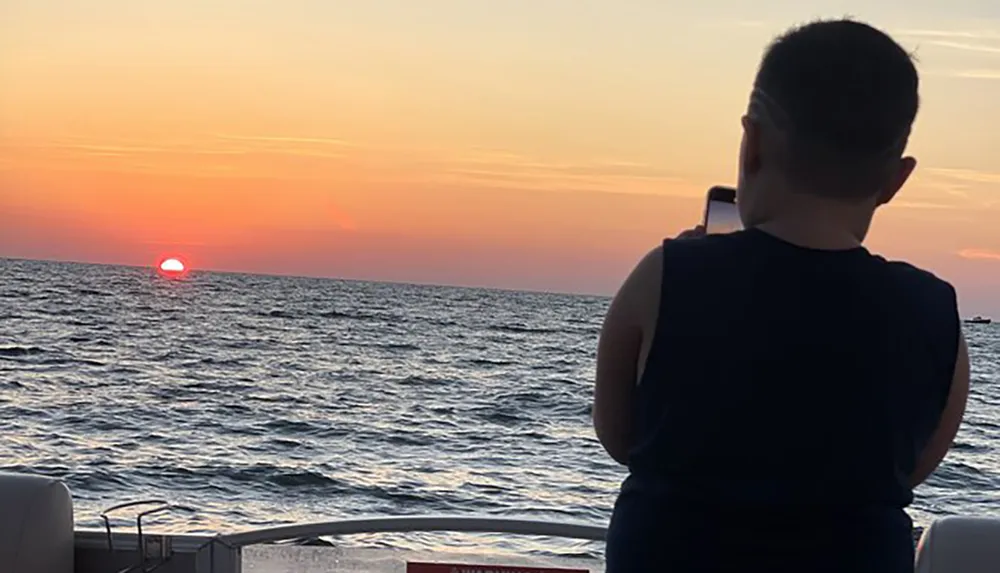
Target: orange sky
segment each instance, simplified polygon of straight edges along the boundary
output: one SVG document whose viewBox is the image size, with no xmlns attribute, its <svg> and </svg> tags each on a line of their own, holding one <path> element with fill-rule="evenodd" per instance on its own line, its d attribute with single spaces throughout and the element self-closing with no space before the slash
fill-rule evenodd
<svg viewBox="0 0 1000 573">
<path fill-rule="evenodd" d="M 869 245 L 886 256 L 909 258 L 958 284 L 965 313 L 1000 313 L 1000 152 L 1000 10 L 986 2 L 954 1 L 944 10 L 890 2 L 874 12 L 859 2 L 759 0 L 752 11 L 737 0 L 707 0 L 678 7 L 654 0 L 360 1 L 176 0 L 172 2 L 11 0 L 0 9 L 0 256 L 152 264 L 160 254 L 180 254 L 200 268 L 609 293 L 640 254 L 660 239 L 698 221 L 706 187 L 733 182 L 741 110 L 757 59 L 768 38 L 788 24 L 818 15 L 853 13 L 891 30 L 920 56 L 924 103 L 911 150 L 922 160 L 917 178 L 877 219 Z"/>
</svg>

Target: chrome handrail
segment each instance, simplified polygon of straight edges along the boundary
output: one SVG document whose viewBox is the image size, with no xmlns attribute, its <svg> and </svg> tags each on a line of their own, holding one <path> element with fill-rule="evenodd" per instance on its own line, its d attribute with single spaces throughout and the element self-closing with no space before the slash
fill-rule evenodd
<svg viewBox="0 0 1000 573">
<path fill-rule="evenodd" d="M 309 537 L 378 533 L 438 532 L 499 533 L 567 538 L 597 541 L 605 541 L 607 532 L 606 527 L 579 523 L 483 516 L 452 516 L 417 515 L 403 516 L 356 518 L 280 526 L 222 535 L 220 540 L 233 547 L 276 542 Z"/>
<path fill-rule="evenodd" d="M 152 513 L 157 513 L 170 509 L 171 505 L 168 501 L 160 499 L 149 499 L 143 500 L 121 503 L 108 508 L 102 511 L 99 515 L 105 525 L 108 547 L 109 551 L 114 551 L 112 528 L 110 517 L 111 513 L 125 509 L 149 505 L 154 507 L 150 510 L 138 513 L 136 517 L 136 525 L 140 541 L 142 538 L 142 518 Z"/>
<path fill-rule="evenodd" d="M 195 511 L 191 508 L 174 504 L 162 499 L 149 499 L 118 504 L 104 510 L 99 515 L 104 522 L 108 549 L 112 554 L 115 550 L 114 537 L 111 522 L 110 514 L 125 509 L 146 506 L 153 507 L 136 513 L 136 534 L 138 554 L 138 563 L 121 570 L 119 573 L 132 573 L 136 571 L 143 573 L 151 573 L 168 562 L 172 554 L 171 541 L 170 536 L 162 535 L 151 537 L 144 534 L 143 525 L 143 518 L 155 514 L 173 510 Z M 159 554 L 154 560 L 149 557 L 151 553 Z"/>
</svg>

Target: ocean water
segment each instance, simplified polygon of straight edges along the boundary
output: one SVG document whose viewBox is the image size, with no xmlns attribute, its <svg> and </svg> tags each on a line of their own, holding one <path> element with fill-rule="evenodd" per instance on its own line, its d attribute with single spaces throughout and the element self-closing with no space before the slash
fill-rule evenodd
<svg viewBox="0 0 1000 573">
<path fill-rule="evenodd" d="M 0 260 L 0 470 L 35 472 L 65 479 L 75 495 L 79 527 L 97 527 L 99 510 L 117 502 L 161 497 L 189 506 L 193 511 L 158 515 L 152 522 L 169 531 L 203 532 L 376 514 L 483 514 L 606 523 L 623 471 L 606 456 L 591 430 L 590 407 L 596 341 L 606 298 L 197 272 L 180 281 L 163 279 L 150 269 Z M 1000 514 L 1000 330 L 996 326 L 967 326 L 974 380 L 966 421 L 947 461 L 918 492 L 912 514 L 918 523 L 952 513 Z M 570 556 L 600 556 L 600 544 L 506 536 L 423 534 L 351 537 L 337 543 L 425 550 L 441 547 Z"/>
</svg>

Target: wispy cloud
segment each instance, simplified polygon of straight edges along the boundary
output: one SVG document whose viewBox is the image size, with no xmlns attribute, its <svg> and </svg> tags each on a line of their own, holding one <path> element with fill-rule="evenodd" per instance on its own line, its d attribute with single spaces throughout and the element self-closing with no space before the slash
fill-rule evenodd
<svg viewBox="0 0 1000 573">
<path fill-rule="evenodd" d="M 986 29 L 912 29 L 896 30 L 892 32 L 894 36 L 906 39 L 920 47 L 938 48 L 960 52 L 993 55 L 1000 55 L 1000 29 L 990 28 Z M 975 79 L 997 79 L 998 72 L 991 70 L 949 70 L 935 74 Z"/>
<path fill-rule="evenodd" d="M 136 145 L 95 145 L 87 144 L 57 143 L 52 146 L 64 149 L 70 149 L 96 153 L 111 153 L 116 154 L 139 153 L 157 153 L 170 151 L 167 148 Z"/>
<path fill-rule="evenodd" d="M 179 241 L 149 240 L 144 241 L 139 241 L 140 244 L 174 249 L 178 248 L 203 247 L 211 245 L 218 246 L 218 244 L 214 242 L 202 241 L 193 241 L 189 240 Z"/>
<path fill-rule="evenodd" d="M 979 43 L 989 44 L 994 41 L 1000 41 L 1000 28 L 992 27 L 984 28 L 911 28 L 889 29 L 888 32 L 894 37 L 915 40 L 926 40 L 932 43 L 939 43 L 943 47 L 953 47 L 957 49 L 976 49 Z M 742 19 L 738 20 L 717 20 L 706 22 L 709 26 L 718 28 L 771 29 L 780 30 L 785 28 L 790 24 L 786 21 L 775 21 L 755 19 Z"/>
<path fill-rule="evenodd" d="M 947 74 L 956 77 L 970 79 L 993 80 L 1000 80 L 1000 69 L 975 69 L 973 70 L 955 70 Z"/>
<path fill-rule="evenodd" d="M 687 176 L 657 163 L 647 163 L 626 157 L 604 156 L 575 158 L 538 156 L 505 150 L 476 147 L 464 149 L 398 145 L 294 133 L 236 133 L 210 132 L 181 140 L 99 139 L 67 135 L 54 139 L 0 141 L 0 158 L 6 148 L 49 169 L 80 169 L 163 175 L 222 178 L 248 178 L 276 176 L 285 179 L 323 179 L 337 165 L 351 164 L 353 172 L 371 182 L 386 183 L 438 183 L 473 187 L 549 191 L 596 191 L 632 194 L 655 194 L 674 193 L 687 183 Z M 265 161 L 261 158 L 280 157 L 309 159 L 309 164 Z M 338 223 L 347 230 L 355 226 L 350 220 L 337 216 Z"/>
<path fill-rule="evenodd" d="M 953 212 L 961 211 L 968 214 L 985 211 L 994 211 L 1000 198 L 1000 172 L 971 169 L 934 167 L 922 168 L 915 179 L 911 190 L 891 204 L 918 209 L 949 209 Z"/>
<path fill-rule="evenodd" d="M 964 182 L 940 178 L 934 178 L 920 177 L 919 187 L 933 191 L 937 193 L 942 193 L 951 197 L 966 200 L 970 198 L 969 188 L 969 184 Z"/>
<path fill-rule="evenodd" d="M 890 31 L 894 36 L 903 37 L 948 39 L 955 40 L 996 40 L 1000 39 L 1000 31 L 991 29 L 981 30 L 930 29 L 900 29 Z"/>
<path fill-rule="evenodd" d="M 959 257 L 972 260 L 979 260 L 1000 261 L 1000 251 L 996 251 L 988 249 L 972 248 L 967 248 L 961 250 L 957 253 Z"/>
<path fill-rule="evenodd" d="M 337 138 L 315 137 L 304 137 L 273 135 L 244 135 L 222 134 L 213 134 L 213 137 L 224 140 L 248 142 L 271 143 L 292 143 L 305 144 L 328 145 L 343 147 L 353 147 L 357 145 L 352 142 Z"/>
<path fill-rule="evenodd" d="M 896 200 L 891 203 L 892 206 L 910 209 L 933 210 L 950 210 L 957 209 L 957 206 L 948 204 L 922 201 L 916 201 Z"/>
<path fill-rule="evenodd" d="M 956 50 L 983 53 L 1000 54 L 1000 47 L 993 45 L 978 43 L 961 42 L 948 40 L 937 40 L 930 42 L 930 45 Z"/>
<path fill-rule="evenodd" d="M 966 182 L 975 183 L 1000 184 L 1000 173 L 967 169 L 943 168 L 931 168 L 926 171 L 933 175 Z"/>
<path fill-rule="evenodd" d="M 923 69 L 920 73 L 924 76 L 930 76 L 956 78 L 970 80 L 993 81 L 1000 80 L 1000 68 L 985 68 L 973 69 L 953 68 Z"/>
<path fill-rule="evenodd" d="M 446 155 L 435 161 L 443 170 L 479 175 L 488 175 L 492 174 L 509 176 L 530 175 L 542 178 L 583 177 L 615 177 L 652 180 L 669 180 L 678 179 L 677 173 L 664 168 L 642 163 L 611 159 L 597 159 L 571 162 L 549 161 L 500 152 L 490 154 L 462 154 L 451 156 Z"/>
<path fill-rule="evenodd" d="M 0 140 L 0 149 L 11 153 L 56 151 L 64 160 L 96 158 L 122 159 L 148 162 L 186 160 L 199 157 L 210 161 L 214 158 L 269 155 L 293 156 L 322 159 L 341 160 L 355 152 L 360 146 L 346 140 L 331 138 L 259 135 L 208 134 L 183 140 L 163 140 L 152 144 L 148 141 L 119 139 L 108 139 L 96 140 L 71 136 L 49 139 Z"/>
<path fill-rule="evenodd" d="M 564 161 L 524 156 L 502 151 L 474 150 L 462 153 L 445 153 L 422 162 L 423 172 L 433 182 L 484 188 L 509 188 L 544 191 L 592 191 L 657 194 L 676 188 L 686 180 L 684 176 L 660 166 L 614 158 L 598 158 Z"/>
</svg>

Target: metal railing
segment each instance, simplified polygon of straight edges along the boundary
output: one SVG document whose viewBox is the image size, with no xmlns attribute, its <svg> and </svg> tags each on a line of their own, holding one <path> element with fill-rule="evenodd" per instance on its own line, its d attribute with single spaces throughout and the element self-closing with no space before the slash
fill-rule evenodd
<svg viewBox="0 0 1000 573">
<path fill-rule="evenodd" d="M 166 503 L 160 500 L 146 500 L 116 505 L 101 513 L 105 531 L 76 530 L 77 555 L 90 565 L 77 568 L 84 573 L 161 573 L 187 573 L 204 571 L 214 573 L 239 573 L 242 560 L 242 549 L 248 546 L 331 536 L 388 533 L 451 532 L 522 535 L 602 541 L 606 538 L 606 527 L 580 523 L 484 516 L 453 516 L 427 515 L 354 518 L 271 527 L 226 534 L 198 535 L 172 535 L 145 532 L 142 517 L 171 509 L 192 509 Z M 135 533 L 114 533 L 108 514 L 130 508 L 138 508 L 143 506 L 151 508 L 136 513 Z"/>
<path fill-rule="evenodd" d="M 417 515 L 407 516 L 356 518 L 264 528 L 219 536 L 220 540 L 233 547 L 242 547 L 255 544 L 270 543 L 294 539 L 377 533 L 454 532 L 471 533 L 493 533 L 555 537 L 596 541 L 604 541 L 606 537 L 606 527 L 580 523 L 482 516 L 451 516 Z"/>
</svg>

